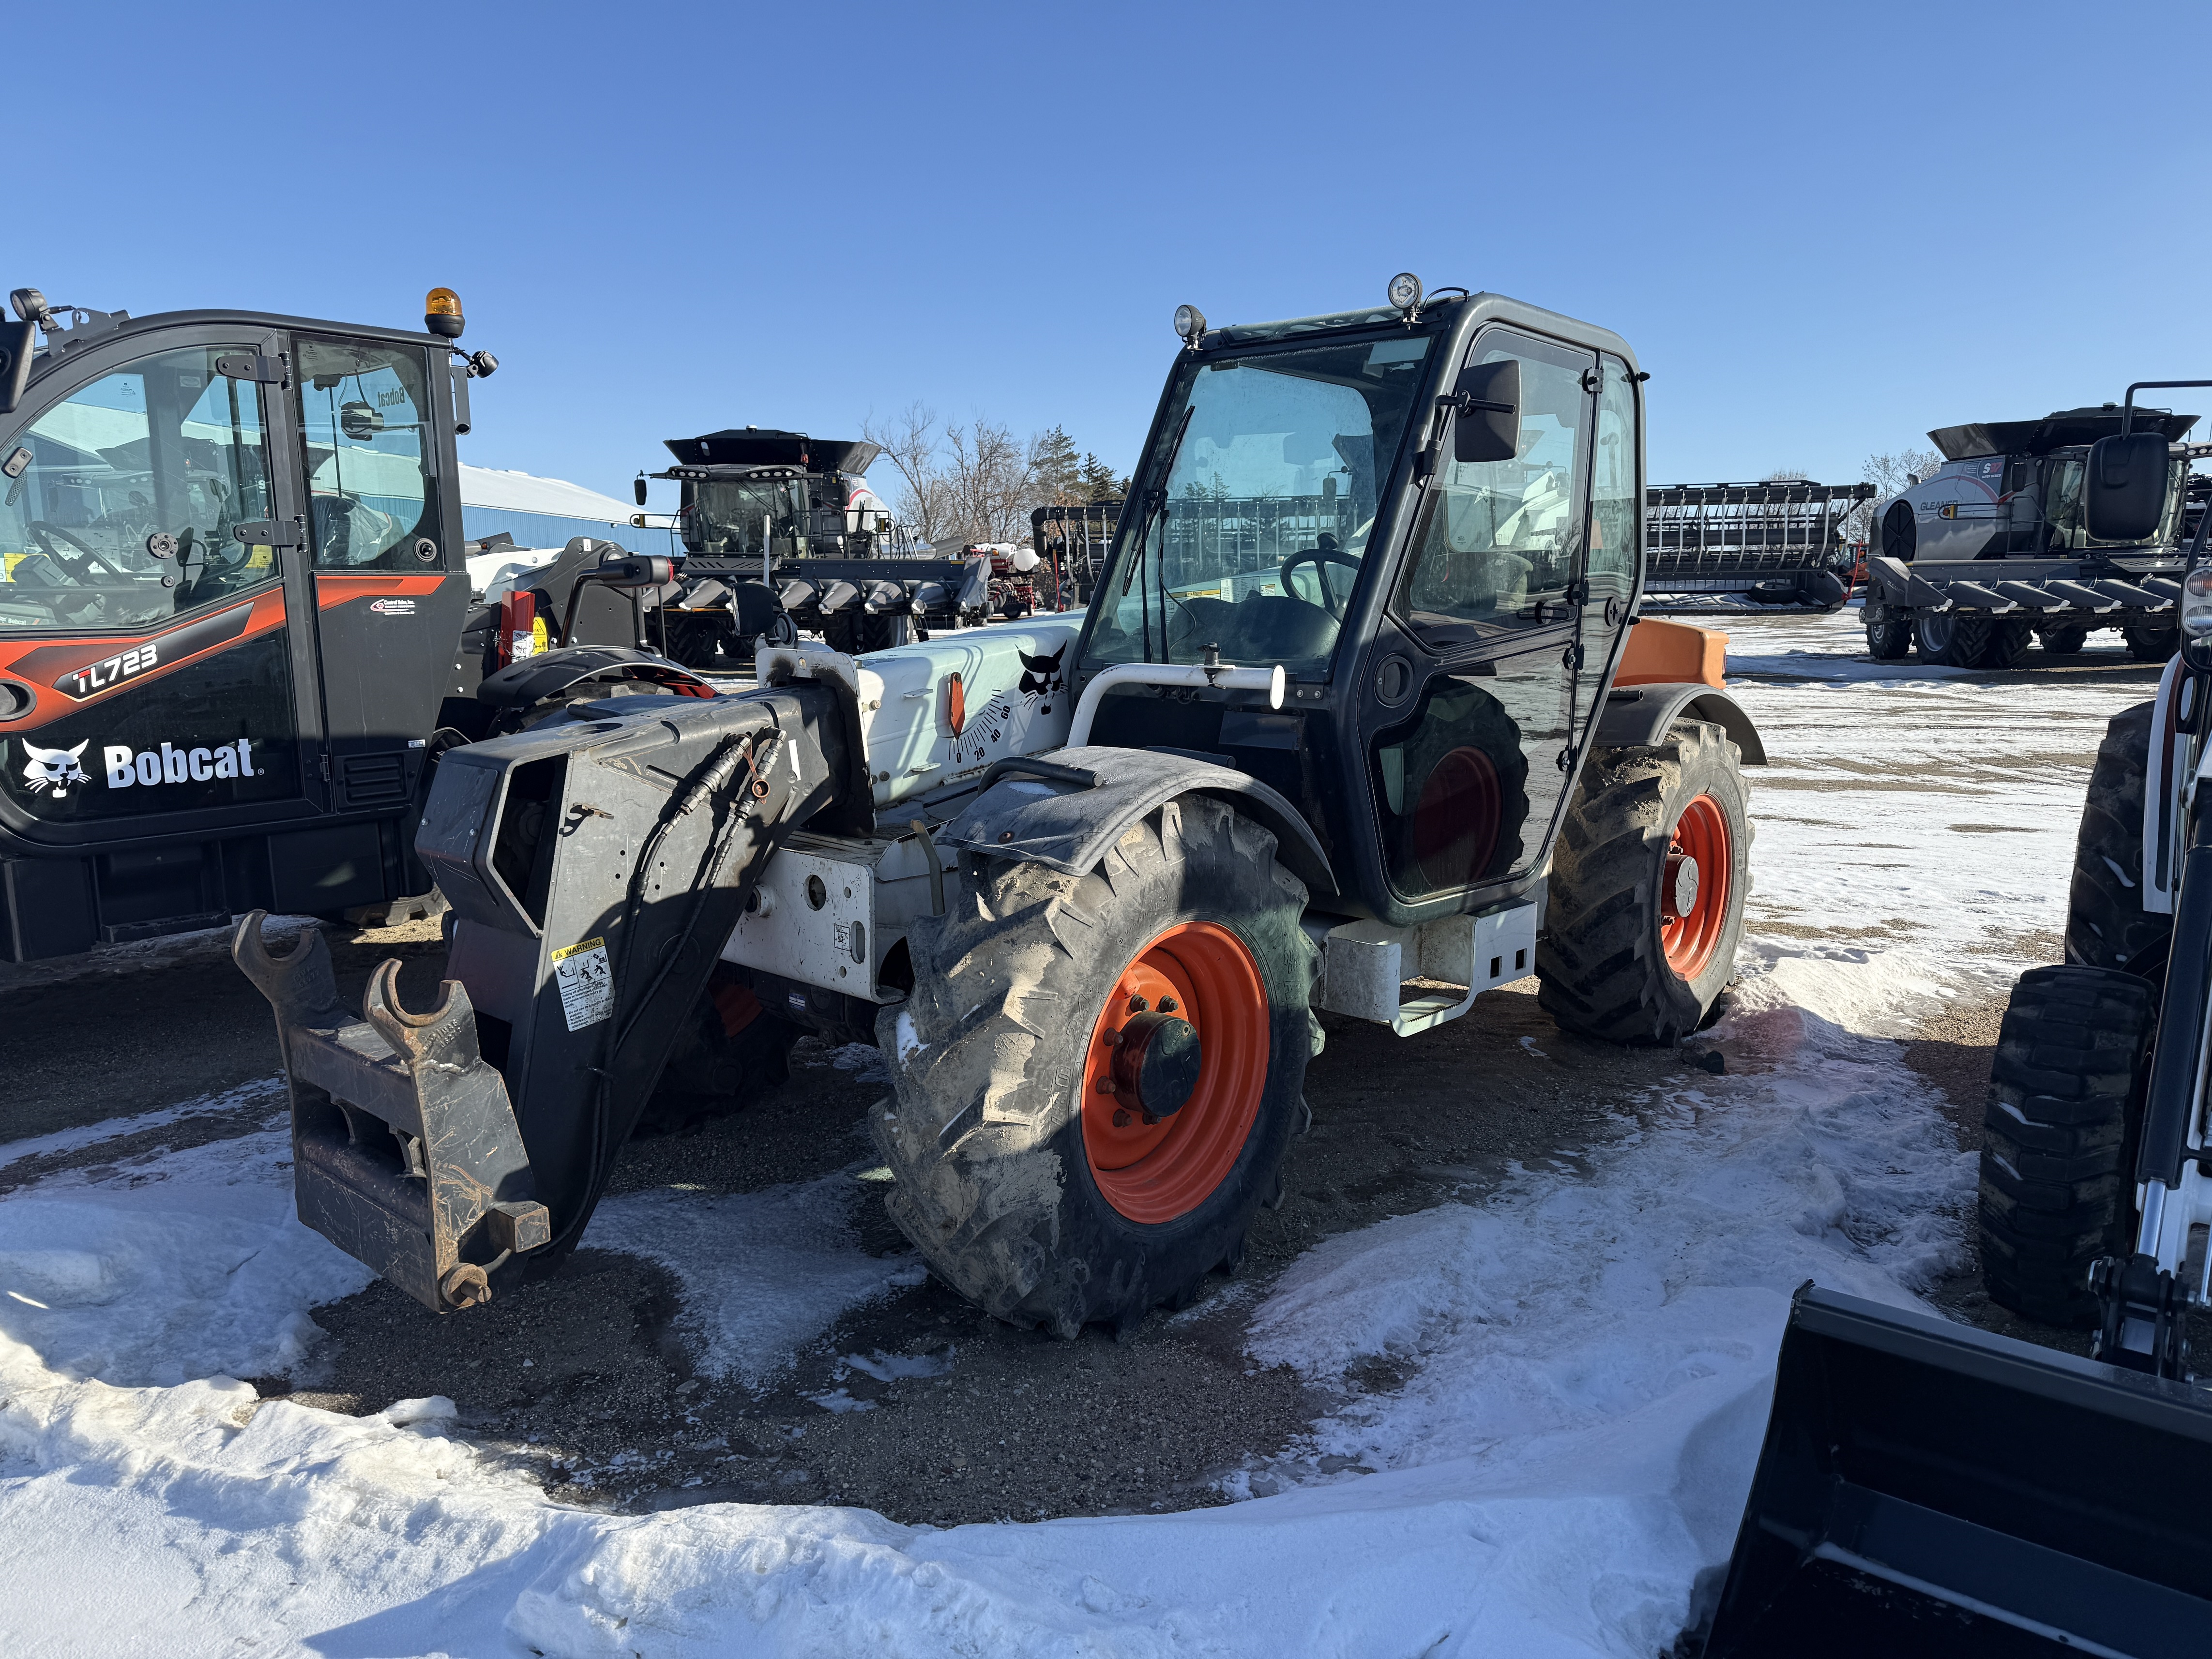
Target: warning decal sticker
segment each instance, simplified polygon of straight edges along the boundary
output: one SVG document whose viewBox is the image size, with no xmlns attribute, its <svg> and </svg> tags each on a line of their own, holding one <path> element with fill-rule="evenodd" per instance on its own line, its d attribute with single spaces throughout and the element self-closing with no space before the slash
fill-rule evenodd
<svg viewBox="0 0 2212 1659">
<path fill-rule="evenodd" d="M 610 963 L 603 939 L 594 938 L 554 951 L 552 959 L 568 1030 L 573 1033 L 609 1018 L 614 1010 L 614 989 Z"/>
</svg>

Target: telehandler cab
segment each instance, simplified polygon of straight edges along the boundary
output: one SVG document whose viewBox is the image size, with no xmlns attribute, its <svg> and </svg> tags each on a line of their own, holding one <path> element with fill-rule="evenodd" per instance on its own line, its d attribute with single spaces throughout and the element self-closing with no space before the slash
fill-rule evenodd
<svg viewBox="0 0 2212 1659">
<path fill-rule="evenodd" d="M 469 430 L 468 383 L 497 367 L 489 352 L 461 353 L 464 316 L 450 289 L 431 291 L 421 333 L 228 310 L 143 316 L 49 305 L 35 289 L 19 289 L 0 331 L 0 959 L 22 961 L 221 924 L 252 908 L 337 917 L 431 894 L 411 845 L 427 780 L 438 753 L 589 683 L 597 693 L 633 681 L 705 688 L 635 641 L 633 605 L 609 587 L 665 583 L 668 571 L 601 563 L 601 550 L 575 544 L 526 586 L 603 649 L 542 660 L 520 685 L 497 672 L 512 656 L 518 605 L 472 607 L 453 440 Z"/>
<path fill-rule="evenodd" d="M 1642 561 L 1643 374 L 1613 333 L 1488 293 L 1427 299 L 1408 275 L 1379 308 L 1218 330 L 1184 307 L 1177 354 L 1088 612 L 974 629 L 854 658 L 817 645 L 761 649 L 757 687 L 710 698 L 625 696 L 445 757 L 417 843 L 457 916 L 441 1006 L 419 1015 L 398 1006 L 393 963 L 373 977 L 362 1018 L 338 1006 L 319 936 L 279 958 L 248 917 L 233 950 L 274 1005 L 291 1088 L 301 1218 L 435 1310 L 480 1303 L 510 1275 L 548 1268 L 577 1242 L 665 1058 L 678 1044 L 757 1044 L 724 1103 L 735 1104 L 801 1029 L 881 1045 L 895 1081 L 871 1116 L 896 1221 L 940 1277 L 994 1315 L 1072 1337 L 1087 1322 L 1123 1327 L 1239 1259 L 1255 1210 L 1275 1199 L 1322 1009 L 1418 1033 L 1534 971 L 1544 1006 L 1570 1029 L 1623 1042 L 1673 1042 L 1701 1025 L 1731 975 L 1750 878 L 1741 761 L 1765 759 L 1753 726 L 1722 685 L 1723 639 L 1677 623 L 1634 621 Z"/>
</svg>

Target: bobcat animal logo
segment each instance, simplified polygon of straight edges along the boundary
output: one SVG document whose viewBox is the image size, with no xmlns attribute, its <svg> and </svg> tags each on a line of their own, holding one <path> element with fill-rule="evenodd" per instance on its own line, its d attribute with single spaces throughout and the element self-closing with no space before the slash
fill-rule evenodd
<svg viewBox="0 0 2212 1659">
<path fill-rule="evenodd" d="M 45 792 L 56 799 L 66 797 L 70 785 L 91 781 L 80 763 L 89 739 L 70 749 L 44 749 L 26 741 L 23 745 L 27 755 L 22 774 L 33 795 Z"/>
<path fill-rule="evenodd" d="M 1048 656 L 1033 656 L 1026 653 L 1018 653 L 1024 671 L 1016 689 L 1020 695 L 1042 697 L 1052 696 L 1064 690 L 1065 683 L 1061 665 L 1066 647 L 1063 646 Z M 1041 705 L 1039 713 L 1049 714 L 1052 706 L 1046 702 Z"/>
</svg>

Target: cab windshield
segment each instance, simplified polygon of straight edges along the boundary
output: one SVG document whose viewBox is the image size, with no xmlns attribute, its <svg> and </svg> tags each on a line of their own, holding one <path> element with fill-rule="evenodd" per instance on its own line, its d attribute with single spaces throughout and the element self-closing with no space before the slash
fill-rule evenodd
<svg viewBox="0 0 2212 1659">
<path fill-rule="evenodd" d="M 1147 498 L 1123 516 L 1127 528 L 1100 584 L 1101 600 L 1085 658 L 1091 662 L 1200 662 L 1212 646 L 1224 662 L 1310 670 L 1326 666 L 1370 541 L 1381 498 L 1421 386 L 1434 336 L 1423 334 L 1243 355 L 1228 360 L 1188 363 L 1177 372 L 1158 441 L 1173 458 L 1162 487 L 1157 459 L 1148 469 Z"/>
<path fill-rule="evenodd" d="M 692 553 L 762 556 L 764 524 L 780 556 L 797 553 L 805 484 L 803 479 L 763 479 L 757 480 L 708 480 L 696 483 L 691 501 L 683 511 L 681 534 L 686 550 Z"/>
</svg>

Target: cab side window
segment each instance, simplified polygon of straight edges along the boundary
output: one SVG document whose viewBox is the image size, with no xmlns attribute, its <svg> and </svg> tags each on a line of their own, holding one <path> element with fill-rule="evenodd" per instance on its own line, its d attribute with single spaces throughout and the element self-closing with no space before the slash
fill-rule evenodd
<svg viewBox="0 0 2212 1659">
<path fill-rule="evenodd" d="M 443 564 L 434 469 L 426 359 L 419 349 L 302 339 L 298 343 L 298 381 L 314 565 L 319 568 L 423 571 Z"/>
<path fill-rule="evenodd" d="M 1494 329 L 1476 341 L 1469 362 L 1476 365 L 1516 358 L 1521 363 L 1521 416 L 1517 453 L 1508 460 L 1468 465 L 1444 459 L 1425 497 L 1397 609 L 1416 636 L 1440 651 L 1562 619 L 1584 530 L 1583 499 L 1590 440 L 1589 400 L 1584 380 L 1594 367 L 1592 356 Z"/>
<path fill-rule="evenodd" d="M 271 548 L 240 544 L 233 526 L 271 516 L 261 388 L 218 374 L 215 359 L 228 348 L 208 346 L 161 352 L 98 379 L 40 416 L 0 452 L 0 628 L 143 629 L 183 611 L 275 579 L 277 573 Z"/>
</svg>

